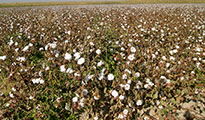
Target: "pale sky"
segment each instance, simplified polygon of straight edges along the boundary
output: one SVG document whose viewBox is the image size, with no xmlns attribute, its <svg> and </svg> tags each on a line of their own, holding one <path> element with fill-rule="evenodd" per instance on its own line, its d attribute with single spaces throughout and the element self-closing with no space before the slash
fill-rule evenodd
<svg viewBox="0 0 205 120">
<path fill-rule="evenodd" d="M 0 3 L 12 3 L 12 2 L 53 2 L 53 1 L 105 1 L 105 0 L 0 0 Z M 106 1 L 109 1 L 109 0 L 106 0 Z M 111 0 L 110 1 L 111 1 Z"/>
</svg>

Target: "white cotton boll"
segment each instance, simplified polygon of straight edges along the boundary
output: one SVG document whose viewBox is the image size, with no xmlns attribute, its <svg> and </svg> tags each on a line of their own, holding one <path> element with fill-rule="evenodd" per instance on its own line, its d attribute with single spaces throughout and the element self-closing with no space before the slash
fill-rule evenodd
<svg viewBox="0 0 205 120">
<path fill-rule="evenodd" d="M 172 82 L 168 79 L 165 80 L 167 84 L 171 83 Z"/>
<path fill-rule="evenodd" d="M 25 52 L 28 51 L 29 47 L 30 46 L 28 46 L 24 47 L 25 48 L 21 51 Z"/>
<path fill-rule="evenodd" d="M 149 84 L 145 84 L 144 87 L 144 88 L 148 88 L 149 86 Z"/>
<path fill-rule="evenodd" d="M 99 61 L 97 64 L 98 67 L 102 66 L 104 63 L 103 61 Z"/>
<path fill-rule="evenodd" d="M 90 39 L 91 37 L 92 36 L 87 36 L 87 39 Z"/>
<path fill-rule="evenodd" d="M 125 69 L 125 72 L 128 72 L 130 74 L 133 72 L 129 71 L 131 70 Z"/>
<path fill-rule="evenodd" d="M 178 49 L 181 47 L 177 45 L 175 47 Z"/>
<path fill-rule="evenodd" d="M 99 97 L 94 96 L 95 101 L 96 100 L 99 100 Z"/>
<path fill-rule="evenodd" d="M 66 72 L 66 70 L 65 65 L 61 65 L 60 68 L 61 73 L 62 72 Z"/>
<path fill-rule="evenodd" d="M 72 102 L 76 103 L 77 101 L 78 103 L 78 97 L 74 97 L 73 99 L 72 97 Z"/>
<path fill-rule="evenodd" d="M 197 68 L 201 67 L 200 66 L 200 62 L 196 63 Z"/>
<path fill-rule="evenodd" d="M 153 56 L 151 57 L 156 58 L 156 55 L 154 54 L 151 55 Z"/>
<path fill-rule="evenodd" d="M 73 69 L 69 68 L 66 70 L 66 73 L 68 73 L 72 74 L 74 72 Z"/>
<path fill-rule="evenodd" d="M 115 90 L 114 89 L 111 93 L 114 98 L 115 98 L 119 95 L 117 91 Z"/>
<path fill-rule="evenodd" d="M 136 72 L 135 75 L 138 79 L 140 77 L 140 73 L 138 72 Z"/>
<path fill-rule="evenodd" d="M 88 43 L 92 46 L 94 46 L 94 43 L 92 42 Z"/>
<path fill-rule="evenodd" d="M 123 114 L 119 114 L 117 118 L 118 119 L 123 119 L 124 118 Z"/>
<path fill-rule="evenodd" d="M 197 58 L 193 58 L 194 61 L 197 61 Z"/>
<path fill-rule="evenodd" d="M 130 80 L 129 79 L 127 83 L 130 84 L 133 82 Z"/>
<path fill-rule="evenodd" d="M 155 85 L 153 84 L 155 83 L 149 82 L 147 83 L 151 86 Z"/>
<path fill-rule="evenodd" d="M 17 57 L 16 60 L 21 62 L 25 62 L 26 60 L 26 58 L 24 57 Z"/>
<path fill-rule="evenodd" d="M 0 56 L 0 60 L 5 60 L 7 57 L 8 56 Z"/>
<path fill-rule="evenodd" d="M 98 116 L 96 116 L 95 115 L 94 120 L 98 120 Z"/>
<path fill-rule="evenodd" d="M 121 100 L 123 100 L 125 97 L 126 96 L 120 95 L 119 98 Z"/>
<path fill-rule="evenodd" d="M 170 60 L 171 60 L 175 61 L 175 57 L 171 56 L 170 55 Z"/>
<path fill-rule="evenodd" d="M 55 43 L 50 43 L 49 46 L 54 49 L 55 48 L 57 47 L 57 42 L 53 42 Z"/>
<path fill-rule="evenodd" d="M 104 78 L 104 73 L 100 73 L 98 79 L 101 80 Z"/>
<path fill-rule="evenodd" d="M 77 63 L 78 65 L 82 65 L 85 61 L 85 59 L 84 58 L 80 58 Z"/>
<path fill-rule="evenodd" d="M 164 61 L 167 60 L 165 56 L 162 57 L 162 58 Z"/>
<path fill-rule="evenodd" d="M 72 55 L 66 52 L 65 57 L 64 56 L 65 60 L 71 60 L 72 59 Z"/>
<path fill-rule="evenodd" d="M 9 46 L 12 46 L 14 42 L 13 40 L 10 40 L 8 43 Z"/>
<path fill-rule="evenodd" d="M 152 31 L 156 31 L 156 27 L 155 29 L 153 26 Z"/>
<path fill-rule="evenodd" d="M 80 58 L 80 54 L 81 53 L 77 52 L 74 54 L 75 60 L 78 60 Z"/>
<path fill-rule="evenodd" d="M 17 46 L 18 44 L 18 42 L 14 42 L 16 43 L 13 45 Z"/>
<path fill-rule="evenodd" d="M 103 68 L 101 72 L 104 73 L 106 70 L 106 68 Z"/>
<path fill-rule="evenodd" d="M 138 105 L 136 106 L 140 106 L 144 103 L 143 102 L 142 100 L 138 100 L 136 104 Z"/>
<path fill-rule="evenodd" d="M 124 84 L 120 84 L 120 87 L 124 88 L 126 86 Z"/>
<path fill-rule="evenodd" d="M 170 54 L 173 55 L 173 51 L 171 49 Z"/>
<path fill-rule="evenodd" d="M 15 52 L 18 52 L 19 48 L 17 48 L 16 47 Z"/>
<path fill-rule="evenodd" d="M 108 80 L 114 80 L 114 75 L 113 74 L 109 74 L 108 76 Z"/>
<path fill-rule="evenodd" d="M 170 63 L 166 63 L 166 64 L 167 69 L 170 65 Z"/>
<path fill-rule="evenodd" d="M 74 73 L 74 76 L 80 77 L 80 74 L 78 73 Z"/>
<path fill-rule="evenodd" d="M 59 57 L 59 53 L 56 53 L 55 56 L 56 58 Z"/>
<path fill-rule="evenodd" d="M 29 99 L 32 100 L 33 98 L 33 96 L 30 96 Z"/>
<path fill-rule="evenodd" d="M 196 51 L 201 52 L 202 50 L 202 48 L 198 48 L 197 46 Z"/>
<path fill-rule="evenodd" d="M 130 84 L 125 84 L 125 88 L 124 86 L 125 90 L 129 90 L 130 88 Z"/>
<path fill-rule="evenodd" d="M 176 49 L 172 50 L 174 54 L 178 52 L 178 51 L 179 50 Z"/>
<path fill-rule="evenodd" d="M 69 35 L 71 35 L 71 31 L 66 31 L 65 33 Z"/>
<path fill-rule="evenodd" d="M 123 113 L 125 116 L 128 114 L 128 110 L 126 109 L 125 110 L 124 108 Z"/>
<path fill-rule="evenodd" d="M 121 47 L 121 51 L 124 51 L 126 49 L 123 47 Z"/>
<path fill-rule="evenodd" d="M 39 83 L 38 82 L 38 80 L 36 79 L 32 79 L 33 84 Z"/>
<path fill-rule="evenodd" d="M 130 50 L 133 54 L 134 53 L 136 52 L 136 48 L 135 47 L 131 47 Z"/>
<path fill-rule="evenodd" d="M 161 76 L 160 79 L 162 79 L 166 80 L 167 78 L 165 76 Z"/>
<path fill-rule="evenodd" d="M 12 86 L 12 91 L 15 92 L 17 90 L 13 87 Z"/>
<path fill-rule="evenodd" d="M 48 65 L 45 69 L 46 71 L 50 69 Z"/>
<path fill-rule="evenodd" d="M 31 47 L 34 45 L 31 43 L 30 42 L 28 46 Z"/>
<path fill-rule="evenodd" d="M 14 95 L 10 92 L 9 91 L 9 96 L 12 98 L 14 98 Z"/>
<path fill-rule="evenodd" d="M 123 74 L 122 79 L 125 79 L 123 80 L 127 79 L 127 75 L 125 74 Z"/>
<path fill-rule="evenodd" d="M 96 50 L 96 54 L 100 55 L 99 54 L 102 52 L 100 51 L 102 50 L 98 49 Z"/>
<path fill-rule="evenodd" d="M 40 79 L 39 83 L 42 84 L 44 83 L 44 80 Z"/>
<path fill-rule="evenodd" d="M 129 60 L 132 61 L 135 59 L 135 58 L 134 54 L 130 54 L 128 57 Z"/>
</svg>

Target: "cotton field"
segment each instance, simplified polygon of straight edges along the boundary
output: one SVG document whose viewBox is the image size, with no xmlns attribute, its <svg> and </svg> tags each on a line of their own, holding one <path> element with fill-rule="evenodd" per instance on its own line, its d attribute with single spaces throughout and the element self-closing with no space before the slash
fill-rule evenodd
<svg viewBox="0 0 205 120">
<path fill-rule="evenodd" d="M 94 120 L 110 120 L 114 119 L 125 120 L 180 119 L 201 119 L 205 118 L 205 12 L 205 4 L 159 4 L 149 5 L 143 4 L 139 5 L 99 5 L 44 7 L 4 8 L 0 8 L 0 119 L 20 119 L 24 120 L 35 119 L 39 120 L 41 119 Z"/>
</svg>

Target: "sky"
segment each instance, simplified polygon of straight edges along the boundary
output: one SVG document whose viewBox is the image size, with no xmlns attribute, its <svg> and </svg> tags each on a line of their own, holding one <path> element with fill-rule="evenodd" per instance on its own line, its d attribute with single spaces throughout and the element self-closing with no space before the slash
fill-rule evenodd
<svg viewBox="0 0 205 120">
<path fill-rule="evenodd" d="M 53 2 L 53 1 L 102 1 L 102 0 L 0 0 L 0 3 L 13 3 L 13 2 L 15 3 L 15 2 Z M 104 1 L 104 0 L 103 0 Z"/>
</svg>

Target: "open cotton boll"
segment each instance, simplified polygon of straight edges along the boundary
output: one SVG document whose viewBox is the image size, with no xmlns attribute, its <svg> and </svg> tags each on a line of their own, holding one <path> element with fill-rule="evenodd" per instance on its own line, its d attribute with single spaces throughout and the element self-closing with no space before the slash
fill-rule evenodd
<svg viewBox="0 0 205 120">
<path fill-rule="evenodd" d="M 136 106 L 140 106 L 144 103 L 143 102 L 142 100 L 138 100 L 136 104 L 138 105 Z"/>
<path fill-rule="evenodd" d="M 82 65 L 85 61 L 85 59 L 84 58 L 80 58 L 77 63 L 78 65 Z"/>
<path fill-rule="evenodd" d="M 114 98 L 116 98 L 119 94 L 116 90 L 112 90 L 112 92 L 111 93 Z"/>
<path fill-rule="evenodd" d="M 5 60 L 7 57 L 8 56 L 0 56 L 0 60 Z"/>
<path fill-rule="evenodd" d="M 61 73 L 62 72 L 66 72 L 66 70 L 65 65 L 61 65 L 60 68 Z"/>
<path fill-rule="evenodd" d="M 74 97 L 73 99 L 72 97 L 72 102 L 76 103 L 77 101 L 78 103 L 78 97 Z"/>
<path fill-rule="evenodd" d="M 102 50 L 98 49 L 96 50 L 96 54 L 100 55 L 99 54 L 102 52 L 100 51 Z"/>
<path fill-rule="evenodd" d="M 108 76 L 108 80 L 114 80 L 114 75 L 113 74 L 109 74 Z"/>
<path fill-rule="evenodd" d="M 98 67 L 102 66 L 104 63 L 103 61 L 99 61 L 97 64 Z"/>
<path fill-rule="evenodd" d="M 23 50 L 21 51 L 25 52 L 28 51 L 28 50 L 30 46 L 25 46 Z"/>
<path fill-rule="evenodd" d="M 140 77 L 140 73 L 138 72 L 136 72 L 135 75 L 138 79 Z"/>
<path fill-rule="evenodd" d="M 78 60 L 80 58 L 80 54 L 81 53 L 77 52 L 74 54 L 75 60 Z"/>
<path fill-rule="evenodd" d="M 24 57 L 17 57 L 16 60 L 21 62 L 25 62 L 26 60 L 26 58 Z"/>
<path fill-rule="evenodd" d="M 72 55 L 66 52 L 65 57 L 64 56 L 65 60 L 71 60 L 72 59 Z"/>
<path fill-rule="evenodd" d="M 130 54 L 128 57 L 128 60 L 133 61 L 135 58 L 134 54 Z"/>
<path fill-rule="evenodd" d="M 133 54 L 134 53 L 136 52 L 136 48 L 135 47 L 131 47 L 130 50 Z"/>
</svg>

